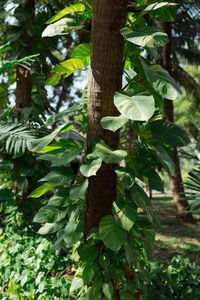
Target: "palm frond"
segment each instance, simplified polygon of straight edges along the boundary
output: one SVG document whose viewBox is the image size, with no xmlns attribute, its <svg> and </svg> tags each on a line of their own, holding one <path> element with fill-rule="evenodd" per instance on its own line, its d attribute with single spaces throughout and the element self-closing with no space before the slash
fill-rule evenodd
<svg viewBox="0 0 200 300">
<path fill-rule="evenodd" d="M 32 143 L 37 139 L 42 137 L 46 135 L 45 134 L 49 133 L 49 130 L 45 128 L 39 128 L 34 124 L 26 123 L 28 124 L 20 123 L 14 123 L 8 122 L 10 123 L 0 123 L 0 142 L 5 146 L 5 150 L 10 154 L 14 154 L 15 155 L 20 153 L 24 153 L 26 150 L 30 148 L 31 143 Z"/>
</svg>

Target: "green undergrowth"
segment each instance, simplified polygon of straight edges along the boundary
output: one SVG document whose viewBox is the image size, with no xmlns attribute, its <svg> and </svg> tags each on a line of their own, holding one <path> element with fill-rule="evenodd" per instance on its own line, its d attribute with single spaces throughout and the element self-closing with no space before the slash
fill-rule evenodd
<svg viewBox="0 0 200 300">
<path fill-rule="evenodd" d="M 19 299 L 50 299 L 54 300 L 59 299 L 79 299 L 75 294 L 71 295 L 70 292 L 71 283 L 78 265 L 72 262 L 72 254 L 64 252 L 60 253 L 51 251 L 51 246 L 53 241 L 51 236 L 43 237 L 36 233 L 36 228 L 31 223 L 27 226 L 23 226 L 22 216 L 19 212 L 11 215 L 13 222 L 9 223 L 10 217 L 4 219 L 3 226 L 0 232 L 0 299 L 6 300 Z M 152 300 L 156 299 L 165 300 L 177 299 L 196 300 L 200 299 L 200 292 L 199 288 L 200 284 L 200 241 L 199 243 L 200 229 L 198 223 L 194 225 L 185 224 L 176 218 L 174 212 L 174 206 L 171 198 L 163 196 L 162 198 L 154 197 L 152 203 L 159 216 L 162 226 L 157 229 L 155 248 L 155 253 L 151 255 L 151 268 L 149 277 L 150 281 L 146 289 L 143 293 L 142 300 Z M 194 216 L 198 219 L 198 214 Z"/>
<path fill-rule="evenodd" d="M 34 236 L 29 236 L 24 233 L 26 232 L 17 233 L 12 230 L 9 232 L 1 234 L 0 239 L 0 299 L 10 300 L 11 299 L 39 299 L 72 299 L 69 295 L 70 281 L 70 275 L 66 275 L 72 271 L 68 260 L 65 255 L 57 255 L 51 252 L 50 247 L 50 243 L 47 239 L 42 238 L 38 235 Z"/>
</svg>

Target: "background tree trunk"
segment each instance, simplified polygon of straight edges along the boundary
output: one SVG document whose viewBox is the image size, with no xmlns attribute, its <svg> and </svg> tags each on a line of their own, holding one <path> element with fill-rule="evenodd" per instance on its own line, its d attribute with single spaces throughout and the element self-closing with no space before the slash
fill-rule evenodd
<svg viewBox="0 0 200 300">
<path fill-rule="evenodd" d="M 92 48 L 90 65 L 88 79 L 88 128 L 87 141 L 88 145 L 95 140 L 101 139 L 113 149 L 117 149 L 118 145 L 118 132 L 114 133 L 108 130 L 104 130 L 100 125 L 101 118 L 105 116 L 117 116 L 118 112 L 113 102 L 114 93 L 121 88 L 122 84 L 123 64 L 123 52 L 124 42 L 119 30 L 125 26 L 127 5 L 127 0 L 94 0 L 93 5 L 92 33 L 91 40 Z M 93 226 L 98 226 L 100 221 L 103 217 L 112 213 L 112 203 L 116 198 L 116 182 L 115 165 L 103 163 L 96 176 L 90 177 L 87 199 L 86 224 L 86 235 Z"/>
<path fill-rule="evenodd" d="M 15 93 L 16 97 L 16 112 L 20 117 L 20 113 L 23 108 L 30 107 L 31 105 L 31 96 L 32 84 L 28 77 L 29 73 L 29 71 L 25 68 L 19 65 L 17 66 L 16 75 L 16 80 L 17 84 Z M 35 9 L 35 4 L 34 0 L 30 0 L 24 5 L 23 9 L 31 11 L 31 15 L 29 19 L 24 23 L 19 24 L 20 27 L 25 28 L 28 22 L 31 26 L 34 26 Z M 26 30 L 23 35 L 21 37 L 21 44 L 19 47 L 20 53 L 23 46 L 23 40 L 25 43 L 25 45 L 29 45 L 30 50 L 30 52 L 33 47 L 33 38 L 27 34 Z"/>
<path fill-rule="evenodd" d="M 31 102 L 32 102 L 31 98 L 32 82 L 29 80 L 28 75 L 30 74 L 29 70 L 28 70 L 22 66 L 18 65 L 17 64 L 16 71 L 16 91 L 15 89 L 16 102 L 15 111 L 18 118 L 19 119 L 20 119 L 21 113 L 22 110 L 27 107 L 31 107 Z M 24 22 L 18 25 L 21 26 L 19 27 L 26 28 L 27 23 L 31 25 L 32 26 L 34 26 L 35 10 L 35 4 L 34 0 L 30 0 L 24 5 L 23 9 L 26 9 L 31 11 L 31 16 L 25 24 Z M 23 41 L 25 45 L 29 45 L 30 52 L 33 47 L 33 38 L 28 35 L 26 31 L 23 34 L 20 39 L 19 51 L 21 52 L 23 45 Z M 20 179 L 20 175 L 19 171 L 20 167 L 20 163 L 19 159 L 14 159 L 14 167 L 16 175 L 16 179 L 14 183 L 14 187 L 13 190 L 16 194 L 18 192 L 18 188 Z M 27 196 L 29 193 L 29 191 L 22 196 L 24 202 L 26 200 Z M 21 53 L 20 55 L 20 59 L 22 57 Z"/>
<path fill-rule="evenodd" d="M 186 212 L 185 208 L 188 206 L 188 202 L 184 198 L 184 188 L 182 182 L 181 170 L 180 165 L 177 148 L 173 146 L 173 157 L 172 157 L 175 167 L 175 176 L 169 176 L 175 206 L 177 214 L 177 216 L 187 222 L 194 222 L 194 219 L 191 213 Z M 172 33 L 171 31 L 172 27 L 171 23 L 164 21 L 163 23 L 163 27 L 164 31 L 168 34 L 169 42 L 169 43 L 162 48 L 163 63 L 163 67 L 170 73 L 172 72 L 171 67 L 171 61 L 172 37 Z M 173 122 L 174 122 L 174 118 L 173 103 L 171 100 L 165 99 L 164 102 L 164 116 L 168 121 Z"/>
</svg>

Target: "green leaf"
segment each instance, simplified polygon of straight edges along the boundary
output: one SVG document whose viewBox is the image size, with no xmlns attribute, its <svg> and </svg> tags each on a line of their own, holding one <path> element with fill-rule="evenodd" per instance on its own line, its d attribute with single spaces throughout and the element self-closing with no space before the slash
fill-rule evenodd
<svg viewBox="0 0 200 300">
<path fill-rule="evenodd" d="M 63 227 L 65 223 L 66 222 L 61 221 L 63 222 L 57 223 L 47 223 L 42 227 L 39 229 L 38 233 L 42 235 L 51 234 L 56 232 L 63 228 Z"/>
<path fill-rule="evenodd" d="M 166 144 L 172 145 L 173 146 L 180 147 L 185 146 L 190 143 L 190 140 L 185 130 L 181 128 L 177 125 L 166 120 L 162 119 L 163 120 L 157 120 L 149 124 L 151 132 L 157 139 Z"/>
<path fill-rule="evenodd" d="M 148 181 L 149 188 L 152 190 L 154 189 L 158 191 L 163 192 L 164 190 L 163 184 L 162 180 L 156 171 L 150 168 L 146 168 L 141 171 L 143 176 L 146 177 L 147 177 Z"/>
<path fill-rule="evenodd" d="M 68 223 L 65 228 L 63 238 L 66 244 L 66 247 L 70 248 L 71 247 L 79 241 L 80 241 L 83 236 L 83 232 L 81 230 L 80 232 L 79 223 L 72 221 Z"/>
<path fill-rule="evenodd" d="M 61 74 L 55 73 L 52 74 L 51 73 L 45 83 L 45 85 L 54 85 L 58 84 Z"/>
<path fill-rule="evenodd" d="M 137 260 L 136 255 L 136 247 L 134 238 L 132 234 L 130 232 L 127 236 L 127 238 L 124 243 L 125 254 L 127 261 L 130 267 L 131 266 L 132 268 L 133 262 L 134 264 Z"/>
<path fill-rule="evenodd" d="M 85 244 L 81 244 L 78 248 L 78 253 L 82 261 L 87 263 L 91 263 L 96 260 L 98 256 L 98 252 L 96 248 L 93 246 L 89 246 Z"/>
<path fill-rule="evenodd" d="M 57 150 L 52 151 L 43 155 L 39 156 L 39 159 L 47 160 L 52 162 L 52 166 L 56 166 L 57 167 L 68 163 L 72 161 L 78 155 L 81 153 L 84 147 L 83 142 L 81 141 L 70 140 L 69 146 L 68 149 L 63 151 L 61 148 L 61 151 Z"/>
<path fill-rule="evenodd" d="M 91 46 L 90 44 L 86 43 L 84 44 L 80 44 L 74 48 L 73 52 L 72 53 L 71 58 L 88 58 L 88 59 L 90 58 Z"/>
<path fill-rule="evenodd" d="M 132 28 L 128 27 L 122 28 L 120 31 L 126 40 L 141 47 L 147 47 L 152 48 L 157 47 L 161 47 L 167 44 L 168 42 L 168 36 L 161 28 L 155 27 L 147 27 L 143 25 L 138 25 L 140 26 L 133 26 Z"/>
<path fill-rule="evenodd" d="M 83 184 L 72 188 L 70 192 L 70 198 L 73 200 L 77 200 L 84 195 L 88 187 L 88 179 L 86 179 L 83 183 Z"/>
<path fill-rule="evenodd" d="M 56 122 L 71 114 L 72 114 L 81 110 L 81 107 L 76 105 L 74 105 L 62 111 L 57 114 L 52 115 L 48 120 L 47 118 L 46 125 L 47 126 L 51 125 L 51 124 Z"/>
<path fill-rule="evenodd" d="M 32 192 L 29 196 L 29 197 L 34 198 L 38 198 L 40 197 L 54 187 L 59 185 L 60 184 L 49 182 L 48 182 L 44 184 L 39 187 L 33 191 Z"/>
<path fill-rule="evenodd" d="M 87 263 L 83 271 L 82 277 L 85 285 L 88 285 L 93 279 L 97 273 L 98 272 L 98 268 L 97 264 L 93 262 L 94 263 Z"/>
<path fill-rule="evenodd" d="M 130 200 L 126 199 L 126 200 L 120 198 L 113 202 L 113 213 L 117 222 L 124 230 L 129 231 L 132 227 L 135 222 L 136 222 L 137 216 L 137 212 L 134 208 Z"/>
<path fill-rule="evenodd" d="M 179 87 L 176 83 L 174 79 L 170 76 L 168 72 L 159 65 L 154 65 L 148 66 L 148 64 L 142 59 L 141 58 L 141 62 L 147 79 L 156 92 L 165 98 L 169 99 L 170 100 L 174 100 L 180 97 L 181 95 L 181 91 Z"/>
<path fill-rule="evenodd" d="M 37 139 L 31 143 L 30 143 L 28 148 L 29 148 L 30 151 L 37 152 L 41 151 L 43 148 L 49 144 L 54 140 L 56 136 L 64 132 L 68 131 L 72 129 L 72 125 L 70 124 L 62 124 L 55 130 L 50 134 L 42 138 Z"/>
<path fill-rule="evenodd" d="M 176 4 L 171 2 L 155 2 L 155 3 L 148 5 L 144 10 L 144 11 L 148 11 L 149 12 L 155 10 L 157 10 L 161 8 L 166 7 L 168 8 L 170 6 L 176 6 Z"/>
<path fill-rule="evenodd" d="M 106 145 L 103 141 L 100 141 L 96 143 L 93 153 L 89 154 L 88 157 L 97 157 L 101 158 L 104 162 L 109 163 L 118 163 L 122 160 L 127 156 L 127 152 L 123 150 L 118 150 L 112 151 L 110 147 Z"/>
<path fill-rule="evenodd" d="M 86 177 L 88 177 L 95 176 L 97 172 L 101 166 L 102 162 L 102 159 L 96 159 L 98 160 L 94 160 L 88 165 L 85 164 L 80 167 L 80 172 Z"/>
<path fill-rule="evenodd" d="M 152 148 L 157 156 L 159 160 L 169 175 L 175 176 L 175 168 L 174 163 L 170 157 L 169 156 L 165 149 L 163 147 L 156 145 L 157 146 L 152 146 Z"/>
<path fill-rule="evenodd" d="M 48 205 L 41 207 L 40 209 L 35 216 L 33 221 L 39 223 L 57 223 L 61 221 L 61 220 L 65 218 L 67 211 L 66 213 L 65 209 L 61 210 L 56 207 Z"/>
<path fill-rule="evenodd" d="M 76 177 L 73 172 L 72 168 L 68 167 L 59 167 L 61 168 L 57 168 L 52 171 L 44 177 L 38 181 L 46 181 L 56 183 L 60 185 L 63 184 L 68 184 L 73 180 L 76 178 Z"/>
<path fill-rule="evenodd" d="M 116 92 L 114 96 L 114 103 L 117 108 L 123 116 L 132 120 L 139 121 L 147 121 L 153 114 L 155 109 L 154 104 L 154 100 L 153 96 L 139 95 L 133 96 L 131 97 L 127 94 L 123 92 Z"/>
<path fill-rule="evenodd" d="M 173 22 L 176 18 L 176 3 L 166 2 L 160 2 L 162 3 L 157 2 L 157 3 L 152 4 L 148 6 L 145 10 L 145 11 L 149 10 L 149 12 L 153 17 L 158 18 L 162 20 L 169 21 L 169 22 Z"/>
<path fill-rule="evenodd" d="M 153 212 L 150 201 L 148 197 L 141 187 L 135 183 L 131 188 L 130 191 L 131 196 L 134 202 L 135 202 L 138 207 L 142 208 L 147 217 L 152 224 L 154 217 Z"/>
<path fill-rule="evenodd" d="M 104 243 L 108 248 L 114 251 L 118 252 L 122 246 L 124 242 L 126 236 L 126 232 L 117 224 L 113 216 L 105 216 L 107 217 L 103 217 L 99 225 L 99 237 Z"/>
<path fill-rule="evenodd" d="M 74 277 L 74 279 L 72 281 L 70 288 L 70 293 L 71 293 L 82 287 L 84 285 L 83 280 L 82 278 Z"/>
<path fill-rule="evenodd" d="M 129 188 L 133 185 L 134 181 L 135 178 L 133 174 L 132 174 L 133 172 L 126 167 L 127 168 L 124 168 L 119 166 L 117 167 L 116 167 L 115 171 L 120 180 L 125 186 Z"/>
<path fill-rule="evenodd" d="M 65 35 L 70 33 L 76 30 L 82 29 L 83 27 L 82 23 L 79 20 L 71 18 L 64 18 L 58 21 L 53 24 L 48 25 L 42 33 L 42 37 L 50 37 L 60 35 Z"/>
<path fill-rule="evenodd" d="M 113 292 L 114 290 L 113 285 L 111 281 L 107 282 L 109 283 L 104 283 L 102 289 L 104 294 L 106 298 L 112 300 L 113 298 Z"/>
<path fill-rule="evenodd" d="M 59 12 L 54 16 L 47 21 L 46 24 L 49 24 L 54 22 L 60 19 L 64 16 L 68 14 L 69 14 L 77 12 L 83 12 L 85 10 L 85 6 L 83 2 L 78 1 L 76 4 L 70 6 L 65 8 Z"/>
<path fill-rule="evenodd" d="M 122 115 L 121 115 L 117 117 L 108 117 L 110 116 L 102 118 L 100 122 L 102 128 L 110 130 L 114 132 L 116 131 L 128 122 L 128 118 L 127 118 Z"/>
</svg>

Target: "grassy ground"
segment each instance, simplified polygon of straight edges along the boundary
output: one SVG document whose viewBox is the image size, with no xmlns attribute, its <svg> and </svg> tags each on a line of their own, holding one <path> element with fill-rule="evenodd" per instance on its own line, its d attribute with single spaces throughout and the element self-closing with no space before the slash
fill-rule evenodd
<svg viewBox="0 0 200 300">
<path fill-rule="evenodd" d="M 170 260 L 174 256 L 180 254 L 185 257 L 189 257 L 191 261 L 194 261 L 200 263 L 200 212 L 198 212 L 194 215 L 198 221 L 198 223 L 194 225 L 184 223 L 175 216 L 175 210 L 172 197 L 168 195 L 163 194 L 161 195 L 154 195 L 152 200 L 152 204 L 156 211 L 161 223 L 161 227 L 156 230 L 157 232 L 156 237 L 154 259 L 165 260 Z"/>
</svg>

